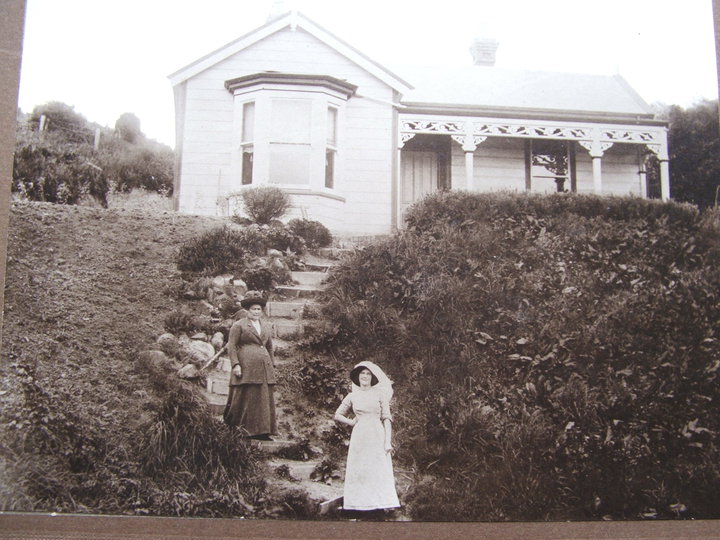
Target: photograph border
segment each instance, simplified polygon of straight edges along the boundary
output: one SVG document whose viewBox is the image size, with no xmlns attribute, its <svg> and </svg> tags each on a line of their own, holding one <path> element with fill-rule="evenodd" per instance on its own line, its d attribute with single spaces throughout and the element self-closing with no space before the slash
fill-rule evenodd
<svg viewBox="0 0 720 540">
<path fill-rule="evenodd" d="M 151 539 L 172 538 L 373 538 L 385 537 L 421 539 L 425 538 L 472 537 L 495 538 L 574 538 L 578 539 L 625 538 L 720 538 L 720 520 L 642 522 L 638 521 L 608 522 L 524 522 L 502 523 L 460 522 L 435 523 L 425 522 L 376 522 L 253 520 L 206 518 L 170 518 L 123 516 L 66 515 L 31 513 L 0 513 L 0 538 L 84 539 L 143 538 Z M 2 0 L 0 16 L 0 147 L 0 245 L 0 306 L 4 291 L 11 182 L 24 22 L 26 0 Z M 720 32 L 720 0 L 712 0 L 718 67 L 720 73 Z"/>
</svg>

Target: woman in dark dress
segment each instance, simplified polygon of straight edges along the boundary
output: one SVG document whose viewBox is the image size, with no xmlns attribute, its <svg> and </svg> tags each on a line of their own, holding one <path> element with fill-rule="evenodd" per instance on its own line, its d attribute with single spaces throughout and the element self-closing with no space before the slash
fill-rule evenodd
<svg viewBox="0 0 720 540">
<path fill-rule="evenodd" d="M 274 399 L 274 386 L 276 382 L 272 341 L 272 327 L 260 319 L 267 301 L 258 293 L 248 292 L 241 302 L 242 307 L 247 310 L 247 316 L 235 322 L 229 331 L 228 352 L 232 367 L 230 378 L 228 399 L 223 416 L 225 423 L 231 426 L 239 426 L 252 438 L 262 440 L 272 440 L 270 435 L 277 434 Z"/>
</svg>

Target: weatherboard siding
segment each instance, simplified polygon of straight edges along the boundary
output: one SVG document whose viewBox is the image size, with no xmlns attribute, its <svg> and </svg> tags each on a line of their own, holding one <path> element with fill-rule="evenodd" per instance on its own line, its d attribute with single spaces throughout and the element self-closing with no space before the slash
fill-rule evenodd
<svg viewBox="0 0 720 540">
<path fill-rule="evenodd" d="M 524 141 L 519 139 L 489 138 L 478 146 L 473 155 L 473 191 L 525 191 L 525 164 Z M 638 169 L 637 149 L 631 145 L 616 145 L 606 152 L 602 159 L 601 169 L 603 194 L 616 195 L 624 195 L 631 194 L 641 196 Z M 576 153 L 577 193 L 594 193 L 592 161 L 587 151 L 578 146 Z M 451 148 L 451 184 L 453 189 L 468 189 L 465 168 L 465 153 L 458 144 L 453 144 Z"/>
<path fill-rule="evenodd" d="M 335 232 L 353 234 L 384 234 L 391 230 L 391 190 L 393 145 L 392 108 L 393 91 L 387 85 L 299 27 L 296 31 L 285 29 L 262 40 L 188 79 L 183 131 L 182 182 L 179 198 L 180 210 L 212 214 L 218 213 L 217 197 L 241 189 L 240 178 L 234 178 L 232 172 L 233 148 L 233 97 L 224 87 L 225 81 L 264 71 L 328 75 L 345 80 L 358 87 L 357 94 L 346 102 L 339 128 L 339 142 L 335 188 L 327 192 L 344 198 L 344 202 L 331 198 L 312 195 L 291 195 L 295 207 L 285 218 L 300 217 L 304 208 L 309 218 L 321 221 Z"/>
</svg>

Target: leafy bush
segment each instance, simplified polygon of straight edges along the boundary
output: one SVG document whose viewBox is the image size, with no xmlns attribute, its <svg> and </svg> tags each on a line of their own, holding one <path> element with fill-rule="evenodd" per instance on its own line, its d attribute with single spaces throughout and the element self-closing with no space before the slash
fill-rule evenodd
<svg viewBox="0 0 720 540">
<path fill-rule="evenodd" d="M 137 144 L 132 144 L 120 139 L 112 139 L 102 145 L 100 160 L 104 173 L 117 192 L 128 193 L 135 189 L 143 189 L 150 192 L 155 192 L 168 196 L 173 193 L 174 172 L 174 154 L 171 148 L 158 144 L 152 145 L 148 142 L 141 145 Z"/>
<path fill-rule="evenodd" d="M 257 239 L 249 238 L 243 231 L 224 226 L 204 233 L 182 246 L 179 251 L 177 260 L 179 269 L 194 272 L 204 272 L 208 274 L 219 274 L 236 271 L 243 267 L 248 256 L 258 251 L 259 246 Z"/>
<path fill-rule="evenodd" d="M 194 328 L 192 315 L 183 311 L 180 309 L 176 309 L 166 315 L 164 321 L 164 327 L 167 332 L 178 335 L 183 332 L 191 332 Z"/>
<path fill-rule="evenodd" d="M 214 421 L 203 397 L 196 388 L 167 379 L 164 398 L 138 439 L 136 450 L 141 470 L 151 479 L 161 482 L 165 489 L 154 493 L 139 502 L 155 509 L 162 515 L 227 517 L 252 516 L 266 488 L 258 466 L 259 454 L 237 429 L 229 429 L 221 423 Z"/>
<path fill-rule="evenodd" d="M 344 365 L 340 364 L 336 360 L 318 355 L 304 355 L 303 362 L 299 372 L 302 387 L 307 398 L 325 406 L 339 405 L 340 401 L 349 390 L 348 376 L 349 372 Z"/>
<path fill-rule="evenodd" d="M 268 249 L 275 249 L 279 251 L 286 252 L 301 253 L 305 252 L 306 246 L 305 241 L 286 226 L 282 224 L 277 224 L 268 228 L 262 228 L 266 238 L 266 244 Z"/>
<path fill-rule="evenodd" d="M 631 198 L 554 195 L 473 194 L 450 192 L 430 197 L 408 211 L 408 231 L 359 250 L 331 273 L 324 310 L 336 330 L 317 334 L 308 346 L 339 359 L 335 364 L 351 365 L 360 354 L 385 366 L 396 384 L 399 407 L 394 410 L 399 456 L 433 481 L 414 484 L 408 504 L 415 519 L 479 520 L 718 517 L 720 422 L 717 380 L 720 369 L 720 271 L 717 263 L 720 251 L 717 219 L 690 206 Z M 333 392 L 310 377 L 306 385 L 328 395 Z M 312 368 L 319 371 L 329 367 L 315 359 Z"/>
<path fill-rule="evenodd" d="M 294 234 L 304 239 L 306 246 L 311 249 L 325 247 L 331 245 L 333 238 L 329 230 L 321 223 L 317 221 L 296 218 L 288 221 L 288 229 Z"/>
<path fill-rule="evenodd" d="M 177 261 L 180 270 L 215 275 L 223 273 L 230 273 L 241 274 L 258 256 L 265 255 L 269 249 L 284 251 L 288 249 L 303 251 L 304 245 L 302 239 L 289 232 L 284 227 L 273 227 L 254 225 L 240 228 L 225 226 L 205 232 L 181 247 L 178 254 Z"/>
<path fill-rule="evenodd" d="M 246 284 L 249 290 L 268 291 L 272 289 L 273 285 L 273 277 L 271 271 L 265 268 L 246 269 L 242 274 L 241 278 Z"/>
<path fill-rule="evenodd" d="M 325 457 L 321 462 L 316 465 L 310 475 L 310 479 L 322 483 L 330 483 L 335 479 L 340 479 L 340 475 L 338 474 L 337 465 L 331 458 Z"/>
<path fill-rule="evenodd" d="M 13 192 L 30 200 L 67 204 L 77 204 L 91 197 L 104 207 L 108 206 L 107 196 L 111 190 L 126 192 L 139 188 L 167 195 L 172 194 L 173 182 L 174 153 L 170 147 L 144 138 L 139 131 L 139 120 L 131 114 L 123 115 L 119 121 L 133 116 L 138 123 L 134 138 L 127 129 L 121 130 L 125 138 L 116 135 L 113 131 L 89 122 L 71 107 L 61 102 L 51 102 L 35 108 L 31 114 L 19 118 L 16 135 L 16 149 L 14 157 Z M 39 131 L 42 115 L 45 119 L 43 132 Z M 101 134 L 96 148 L 96 129 Z"/>
<path fill-rule="evenodd" d="M 109 185 L 106 177 L 96 164 L 91 162 L 95 159 L 90 153 L 91 148 L 74 143 L 63 144 L 49 136 L 43 139 L 29 133 L 27 137 L 18 136 L 14 158 L 13 180 L 12 189 L 14 193 L 30 200 L 66 204 L 76 204 L 89 195 L 100 203 L 103 207 L 107 207 L 107 197 Z"/>
<path fill-rule="evenodd" d="M 273 220 L 281 218 L 288 211 L 292 204 L 288 195 L 280 189 L 275 187 L 245 188 L 241 193 L 245 211 L 251 220 L 256 223 L 262 225 L 267 225 Z"/>
</svg>

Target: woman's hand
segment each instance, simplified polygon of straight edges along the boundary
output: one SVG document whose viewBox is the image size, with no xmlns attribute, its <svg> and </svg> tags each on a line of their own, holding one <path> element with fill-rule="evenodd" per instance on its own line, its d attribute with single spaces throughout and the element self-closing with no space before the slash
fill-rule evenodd
<svg viewBox="0 0 720 540">
<path fill-rule="evenodd" d="M 233 375 L 239 378 L 242 376 L 242 371 L 240 365 L 235 365 L 232 370 Z"/>
<path fill-rule="evenodd" d="M 349 426 L 353 427 L 357 424 L 357 419 L 355 418 L 349 418 L 341 414 L 337 413 L 336 413 L 334 417 L 334 420 L 338 422 L 343 423 Z"/>
</svg>

